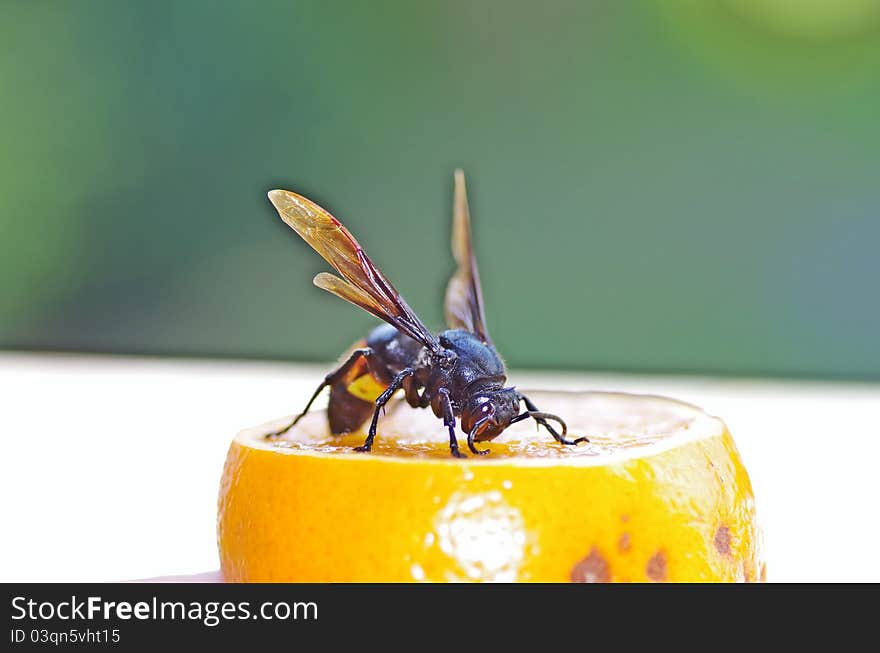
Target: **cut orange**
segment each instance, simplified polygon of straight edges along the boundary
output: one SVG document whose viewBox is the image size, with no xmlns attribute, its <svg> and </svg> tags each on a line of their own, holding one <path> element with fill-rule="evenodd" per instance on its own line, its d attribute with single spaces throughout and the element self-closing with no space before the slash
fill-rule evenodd
<svg viewBox="0 0 880 653">
<path fill-rule="evenodd" d="M 354 434 L 338 438 L 328 434 L 325 413 L 314 411 L 280 441 L 263 439 L 284 420 L 240 432 L 230 446 L 219 495 L 218 538 L 222 572 L 227 581 L 370 582 L 439 581 L 595 582 L 726 581 L 763 581 L 765 573 L 751 484 L 725 423 L 692 406 L 662 397 L 603 393 L 528 393 L 542 409 L 566 418 L 570 437 L 587 436 L 591 441 L 572 447 L 557 444 L 546 432 L 522 421 L 482 448 L 490 448 L 490 455 L 459 460 L 449 456 L 447 432 L 431 412 L 395 403 L 381 421 L 372 453 L 352 452 L 365 436 Z"/>
</svg>

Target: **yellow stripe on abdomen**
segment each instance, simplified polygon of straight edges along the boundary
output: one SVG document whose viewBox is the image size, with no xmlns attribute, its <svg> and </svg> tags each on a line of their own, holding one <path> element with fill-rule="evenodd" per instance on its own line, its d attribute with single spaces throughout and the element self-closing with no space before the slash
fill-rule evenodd
<svg viewBox="0 0 880 653">
<path fill-rule="evenodd" d="M 374 402 L 383 391 L 387 388 L 387 384 L 382 384 L 377 380 L 368 372 L 355 379 L 347 386 L 346 391 L 350 394 L 365 401 Z"/>
</svg>

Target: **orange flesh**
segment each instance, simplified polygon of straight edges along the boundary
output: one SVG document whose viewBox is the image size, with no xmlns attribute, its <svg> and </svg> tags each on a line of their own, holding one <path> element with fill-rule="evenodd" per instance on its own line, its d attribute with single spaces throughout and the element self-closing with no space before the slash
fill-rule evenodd
<svg viewBox="0 0 880 653">
<path fill-rule="evenodd" d="M 549 582 L 656 581 L 753 581 L 763 579 L 764 570 L 750 482 L 725 424 L 688 405 L 659 397 L 598 393 L 538 393 L 529 393 L 543 410 L 559 414 L 569 423 L 569 438 L 586 435 L 592 442 L 567 448 L 527 422 L 514 425 L 497 439 L 479 446 L 491 450 L 488 456 L 456 460 L 449 455 L 447 432 L 428 410 L 415 410 L 397 401 L 382 419 L 372 453 L 353 453 L 350 448 L 363 443 L 364 433 L 337 438 L 327 434 L 325 413 L 311 413 L 284 439 L 267 442 L 262 436 L 278 424 L 270 424 L 239 433 L 230 448 L 221 484 L 218 521 L 218 540 L 223 574 L 229 581 L 545 581 Z"/>
</svg>

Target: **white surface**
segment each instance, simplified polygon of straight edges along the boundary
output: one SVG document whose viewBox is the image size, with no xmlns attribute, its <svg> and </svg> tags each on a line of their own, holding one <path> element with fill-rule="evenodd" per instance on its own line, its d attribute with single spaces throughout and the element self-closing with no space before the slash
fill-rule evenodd
<svg viewBox="0 0 880 653">
<path fill-rule="evenodd" d="M 203 362 L 96 356 L 0 354 L 0 418 L 3 424 L 0 472 L 0 581 L 36 580 L 104 581 L 201 572 L 217 568 L 215 517 L 218 483 L 227 448 L 234 431 L 298 410 L 325 372 L 325 367 L 264 363 Z M 878 459 L 880 455 L 880 385 L 708 379 L 695 377 L 641 377 L 618 375 L 543 375 L 512 372 L 511 378 L 518 386 L 614 390 L 668 395 L 697 404 L 728 422 L 753 481 L 771 581 L 880 581 Z"/>
</svg>

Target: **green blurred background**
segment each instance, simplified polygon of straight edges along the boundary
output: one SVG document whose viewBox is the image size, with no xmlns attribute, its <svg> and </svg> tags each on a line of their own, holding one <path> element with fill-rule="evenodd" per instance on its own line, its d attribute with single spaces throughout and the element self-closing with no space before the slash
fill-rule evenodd
<svg viewBox="0 0 880 653">
<path fill-rule="evenodd" d="M 450 2 L 4 2 L 0 13 L 0 347 L 330 361 L 377 321 L 310 285 L 312 275 L 328 268 L 276 215 L 264 195 L 273 186 L 295 190 L 316 200 L 344 221 L 430 327 L 442 327 L 442 291 L 452 267 L 449 245 L 452 170 L 466 169 L 490 328 L 509 364 L 519 367 L 880 378 L 880 214 L 880 6 L 873 0 L 729 0 L 722 2 Z"/>
</svg>

